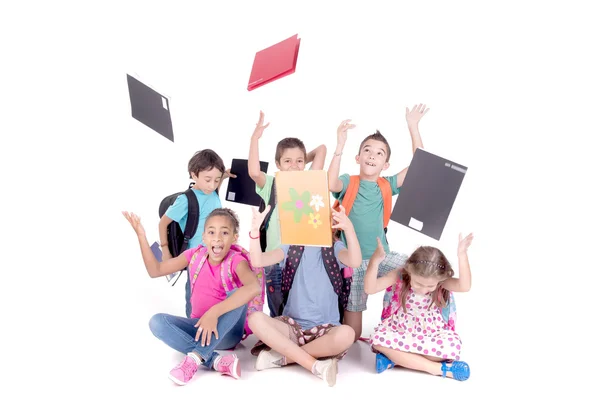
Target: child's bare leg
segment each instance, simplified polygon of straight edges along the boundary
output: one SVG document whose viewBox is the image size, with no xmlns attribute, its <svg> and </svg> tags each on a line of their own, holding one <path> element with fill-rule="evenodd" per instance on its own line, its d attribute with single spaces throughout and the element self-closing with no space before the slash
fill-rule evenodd
<svg viewBox="0 0 600 400">
<path fill-rule="evenodd" d="M 288 364 L 292 360 L 311 372 L 316 359 L 293 342 L 289 337 L 289 332 L 290 328 L 285 322 L 271 318 L 263 313 L 257 312 L 250 315 L 248 322 L 250 327 L 256 336 L 265 344 L 287 358 Z"/>
<path fill-rule="evenodd" d="M 301 347 L 302 349 L 316 359 L 321 358 L 335 356 L 350 348 L 354 341 L 355 333 L 349 326 L 342 325 L 333 328 L 324 335 Z M 288 359 L 286 363 L 291 364 L 292 360 Z"/>
<path fill-rule="evenodd" d="M 360 337 L 362 333 L 362 312 L 355 312 L 344 310 L 344 324 L 349 326 L 355 331 L 354 341 L 357 341 Z"/>
<path fill-rule="evenodd" d="M 418 354 L 410 353 L 392 349 L 382 346 L 376 345 L 372 347 L 386 356 L 397 365 L 410 369 L 426 372 L 433 375 L 440 376 L 442 375 L 441 363 L 442 359 L 435 357 L 426 356 Z M 446 375 L 452 378 L 452 374 L 449 370 Z"/>
</svg>

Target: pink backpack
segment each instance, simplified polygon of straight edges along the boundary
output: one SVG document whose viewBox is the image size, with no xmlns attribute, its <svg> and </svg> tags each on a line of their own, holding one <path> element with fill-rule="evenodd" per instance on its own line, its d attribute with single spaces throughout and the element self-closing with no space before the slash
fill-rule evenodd
<svg viewBox="0 0 600 400">
<path fill-rule="evenodd" d="M 244 340 L 253 333 L 248 324 L 248 318 L 251 313 L 263 311 L 265 293 L 264 274 L 262 268 L 254 268 L 251 262 L 249 252 L 242 247 L 234 244 L 231 247 L 230 255 L 221 262 L 221 280 L 224 289 L 228 296 L 234 289 L 240 288 L 232 278 L 232 265 L 233 257 L 237 254 L 241 254 L 248 263 L 249 267 L 256 275 L 262 289 L 260 294 L 255 297 L 248 303 L 244 333 L 242 340 Z M 189 263 L 189 269 L 191 274 L 191 267 L 199 256 L 200 260 L 195 271 L 191 277 L 191 290 L 193 291 L 195 282 L 202 267 L 206 261 L 208 254 L 206 247 L 200 245 L 198 250 L 194 252 Z"/>
</svg>

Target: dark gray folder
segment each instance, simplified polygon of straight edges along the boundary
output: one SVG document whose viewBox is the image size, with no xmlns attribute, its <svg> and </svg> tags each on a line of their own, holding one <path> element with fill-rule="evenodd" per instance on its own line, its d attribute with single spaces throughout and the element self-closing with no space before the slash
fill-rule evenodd
<svg viewBox="0 0 600 400">
<path fill-rule="evenodd" d="M 261 197 L 256 192 L 256 185 L 249 175 L 248 168 L 248 160 L 244 159 L 232 159 L 231 173 L 237 176 L 236 178 L 229 178 L 226 196 L 226 200 L 229 201 L 254 206 L 260 206 Z M 268 169 L 268 162 L 260 161 L 260 170 L 266 173 Z"/>
<path fill-rule="evenodd" d="M 436 240 L 440 239 L 466 173 L 467 167 L 418 148 L 413 157 L 391 215 L 392 220 L 419 232 Z"/>
<path fill-rule="evenodd" d="M 130 99 L 132 117 L 173 142 L 174 138 L 171 118 L 169 101 L 167 98 L 130 75 L 127 75 L 127 80 Z"/>
</svg>

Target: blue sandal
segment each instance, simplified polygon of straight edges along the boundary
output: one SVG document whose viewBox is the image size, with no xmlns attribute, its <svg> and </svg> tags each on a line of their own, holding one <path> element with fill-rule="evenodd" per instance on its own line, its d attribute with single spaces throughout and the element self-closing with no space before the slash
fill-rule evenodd
<svg viewBox="0 0 600 400">
<path fill-rule="evenodd" d="M 376 356 L 376 371 L 377 373 L 381 373 L 386 370 L 394 367 L 395 363 L 391 361 L 388 357 L 381 353 L 377 353 Z"/>
<path fill-rule="evenodd" d="M 449 369 L 446 363 L 447 362 L 443 361 L 441 362 L 442 366 L 441 369 L 443 373 L 443 377 L 445 378 L 447 372 L 451 372 L 454 379 L 459 381 L 463 381 L 467 380 L 470 376 L 470 370 L 469 366 L 466 362 L 460 361 L 453 361 Z"/>
</svg>

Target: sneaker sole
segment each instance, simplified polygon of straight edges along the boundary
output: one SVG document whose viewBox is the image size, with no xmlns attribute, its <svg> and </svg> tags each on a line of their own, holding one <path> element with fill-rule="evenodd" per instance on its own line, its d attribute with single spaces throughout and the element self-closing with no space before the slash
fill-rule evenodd
<svg viewBox="0 0 600 400">
<path fill-rule="evenodd" d="M 327 369 L 326 380 L 327 384 L 331 387 L 335 385 L 338 371 L 338 360 L 334 358 L 332 364 L 328 370 Z"/>
<path fill-rule="evenodd" d="M 183 382 L 179 380 L 170 374 L 168 376 L 170 380 L 171 380 L 175 383 L 181 386 L 185 385 L 186 383 Z"/>
<path fill-rule="evenodd" d="M 259 365 L 264 362 L 261 360 L 265 359 L 263 358 L 268 356 L 266 350 L 262 350 L 257 357 L 255 364 L 255 370 L 260 371 L 267 369 L 281 367 L 280 365 L 273 364 L 271 363 L 267 364 L 268 366 L 263 368 L 259 368 Z"/>
<path fill-rule="evenodd" d="M 236 379 L 239 379 L 241 376 L 241 367 L 239 364 L 239 359 L 236 357 L 234 361 L 231 369 L 232 373 L 226 375 L 229 375 Z"/>
</svg>

